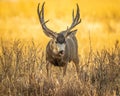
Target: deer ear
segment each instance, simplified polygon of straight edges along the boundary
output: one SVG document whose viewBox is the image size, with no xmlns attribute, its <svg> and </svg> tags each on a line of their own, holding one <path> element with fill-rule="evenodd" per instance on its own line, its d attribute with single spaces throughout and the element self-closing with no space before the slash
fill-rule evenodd
<svg viewBox="0 0 120 96">
<path fill-rule="evenodd" d="M 66 37 L 70 37 L 75 36 L 75 35 L 77 31 L 77 29 L 72 31 L 71 31 L 67 33 Z"/>
</svg>

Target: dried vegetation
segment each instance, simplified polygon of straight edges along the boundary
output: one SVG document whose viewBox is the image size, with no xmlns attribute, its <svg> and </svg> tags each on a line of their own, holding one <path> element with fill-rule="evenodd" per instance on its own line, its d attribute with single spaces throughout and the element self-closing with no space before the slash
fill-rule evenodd
<svg viewBox="0 0 120 96">
<path fill-rule="evenodd" d="M 120 48 L 119 41 L 116 41 L 113 47 L 113 48 L 108 49 L 104 49 L 100 51 L 95 52 L 94 53 L 92 49 L 90 53 L 86 58 L 81 58 L 80 70 L 79 79 L 76 74 L 75 67 L 73 64 L 68 64 L 67 74 L 63 79 L 61 69 L 53 67 L 52 70 L 52 76 L 50 80 L 48 80 L 46 76 L 45 61 L 45 54 L 42 49 L 40 45 L 35 43 L 34 41 L 23 42 L 22 40 L 15 40 L 14 42 L 6 41 L 1 40 L 0 47 L 0 92 L 1 96 L 120 96 Z"/>
</svg>

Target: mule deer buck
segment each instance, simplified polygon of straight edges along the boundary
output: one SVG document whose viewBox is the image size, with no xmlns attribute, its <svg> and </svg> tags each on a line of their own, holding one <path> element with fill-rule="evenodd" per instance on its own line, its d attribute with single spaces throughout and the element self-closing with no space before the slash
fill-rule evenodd
<svg viewBox="0 0 120 96">
<path fill-rule="evenodd" d="M 55 65 L 53 66 L 63 67 L 63 77 L 66 73 L 67 64 L 72 61 L 74 62 L 72 63 L 74 63 L 76 67 L 77 73 L 79 72 L 79 64 L 78 47 L 77 40 L 75 36 L 75 35 L 77 31 L 77 29 L 73 30 L 72 29 L 81 22 L 79 10 L 79 7 L 77 3 L 77 9 L 75 17 L 74 15 L 74 11 L 73 9 L 72 18 L 73 20 L 71 26 L 69 27 L 67 27 L 67 29 L 58 33 L 55 32 L 50 29 L 46 26 L 46 23 L 50 20 L 45 21 L 44 18 L 44 8 L 45 2 L 42 4 L 41 11 L 39 7 L 40 3 L 38 4 L 37 11 L 39 18 L 40 23 L 44 33 L 45 33 L 45 35 L 51 38 L 51 39 L 47 45 L 46 50 L 46 59 L 47 63 L 46 67 L 47 71 L 47 75 L 48 77 L 50 76 L 50 72 L 51 64 Z"/>
</svg>

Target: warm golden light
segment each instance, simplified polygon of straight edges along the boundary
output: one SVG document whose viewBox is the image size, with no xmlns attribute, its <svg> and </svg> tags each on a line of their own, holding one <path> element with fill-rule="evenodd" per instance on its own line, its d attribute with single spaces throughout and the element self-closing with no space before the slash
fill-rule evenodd
<svg viewBox="0 0 120 96">
<path fill-rule="evenodd" d="M 59 32 L 66 29 L 71 24 L 72 20 L 72 9 L 76 10 L 76 3 L 78 3 L 80 7 L 80 11 L 82 22 L 76 28 L 78 29 L 77 36 L 79 43 L 79 49 L 82 49 L 84 52 L 89 46 L 89 33 L 90 31 L 91 41 L 92 47 L 97 49 L 106 47 L 110 47 L 117 40 L 119 40 L 120 34 L 120 10 L 119 12 L 120 7 L 120 5 L 119 7 L 120 2 L 119 0 L 113 1 L 115 0 L 102 0 L 98 1 L 94 0 L 58 0 L 60 1 L 54 0 L 28 0 L 30 1 L 24 0 L 1 0 L 0 3 L 0 37 L 6 39 L 11 39 L 17 38 L 28 39 L 32 38 L 42 43 L 45 42 L 43 45 L 47 45 L 46 44 L 49 39 L 49 38 L 46 37 L 42 31 L 41 26 L 40 26 L 37 14 L 37 5 L 40 1 L 41 5 L 44 1 L 46 2 L 45 7 L 45 20 L 49 19 L 50 20 L 47 26 L 51 29 L 57 32 Z"/>
<path fill-rule="evenodd" d="M 5 0 L 0 0 L 0 96 L 120 96 L 120 0 Z M 70 38 L 73 34 L 64 34 L 65 37 L 70 39 L 65 44 L 65 40 L 61 34 L 47 46 L 47 44 L 51 38 L 48 37 L 44 34 L 39 21 L 37 10 L 38 2 L 41 8 L 43 1 L 45 1 L 44 12 L 45 21 L 49 20 L 46 25 L 49 28 L 55 32 L 60 32 L 64 30 L 72 24 L 72 19 L 76 22 L 72 25 L 74 25 L 80 21 L 77 17 L 77 19 L 72 18 L 72 13 L 73 9 L 76 14 L 76 4 L 78 4 L 80 8 L 81 23 L 73 29 L 78 29 L 76 35 L 78 43 L 78 47 L 75 40 L 75 44 L 73 44 L 75 38 L 71 39 Z M 49 33 L 51 37 L 56 37 L 56 34 Z M 77 16 L 79 18 L 79 12 Z M 42 22 L 43 18 L 42 17 L 41 24 Z M 77 53 L 77 48 L 79 49 Z"/>
</svg>

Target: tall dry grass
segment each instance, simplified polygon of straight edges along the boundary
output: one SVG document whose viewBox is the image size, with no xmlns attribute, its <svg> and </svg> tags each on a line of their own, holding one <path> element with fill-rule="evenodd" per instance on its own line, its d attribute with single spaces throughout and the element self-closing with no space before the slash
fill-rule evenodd
<svg viewBox="0 0 120 96">
<path fill-rule="evenodd" d="M 45 58 L 45 53 L 40 45 L 41 44 L 36 44 L 33 40 L 31 41 L 24 41 L 20 40 L 8 41 L 1 40 L 0 43 L 0 96 L 120 96 L 120 46 L 119 41 L 116 41 L 113 47 L 113 48 L 108 49 L 104 49 L 101 51 L 94 52 L 91 47 L 91 49 L 90 54 L 83 58 L 79 58 L 81 59 L 80 66 L 79 79 L 77 76 L 75 70 L 75 65 L 74 67 L 72 63 L 68 65 L 67 74 L 64 78 L 62 77 L 61 70 L 58 68 L 53 67 L 52 70 L 52 75 L 50 80 L 47 79 L 45 65 L 46 67 Z"/>
</svg>

